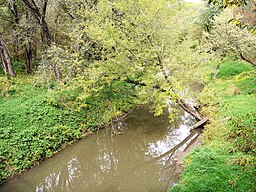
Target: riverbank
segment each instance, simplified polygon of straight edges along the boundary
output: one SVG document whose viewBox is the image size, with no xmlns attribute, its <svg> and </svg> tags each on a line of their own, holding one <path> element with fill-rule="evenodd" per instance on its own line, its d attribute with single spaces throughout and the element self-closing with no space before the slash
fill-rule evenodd
<svg viewBox="0 0 256 192">
<path fill-rule="evenodd" d="M 36 84 L 33 76 L 24 80 L 1 77 L 0 90 L 0 113 L 1 117 L 0 138 L 0 182 L 27 169 L 31 168 L 41 160 L 48 158 L 66 146 L 84 137 L 84 132 L 93 132 L 95 128 L 107 123 L 110 119 L 120 115 L 122 111 L 127 111 L 139 103 L 131 92 L 132 88 L 127 88 L 125 83 L 115 83 L 110 94 L 105 90 L 104 94 L 98 94 L 88 98 L 82 107 L 76 108 L 80 92 L 64 90 L 59 90 L 53 84 L 47 87 Z M 254 189 L 253 176 L 255 172 L 255 143 L 254 139 L 255 107 L 255 70 L 249 65 L 239 62 L 226 62 L 221 65 L 221 70 L 214 84 L 207 86 L 201 96 L 201 113 L 205 116 L 211 116 L 210 124 L 206 126 L 202 141 L 203 146 L 196 149 L 184 160 L 185 170 L 182 175 L 180 183 L 170 191 L 234 191 Z M 117 106 L 117 108 L 110 107 Z"/>
<path fill-rule="evenodd" d="M 133 95 L 125 96 L 130 94 L 130 89 L 126 88 L 126 84 L 117 84 L 113 85 L 113 90 L 111 94 L 96 94 L 83 101 L 83 106 L 80 105 L 79 95 L 79 91 L 60 89 L 55 85 L 51 84 L 42 86 L 36 82 L 36 78 L 32 76 L 30 77 L 12 78 L 4 77 L 0 77 L 0 170 L 0 184 L 8 178 L 21 173 L 37 164 L 44 159 L 52 157 L 54 154 L 74 142 L 82 138 L 88 133 L 92 132 L 99 127 L 108 123 L 110 119 L 118 117 L 123 112 L 127 112 L 134 107 L 136 98 Z M 123 94 L 119 94 L 121 88 Z"/>
<path fill-rule="evenodd" d="M 201 140 L 202 146 L 199 146 L 183 160 L 184 170 L 181 175 L 179 183 L 171 188 L 168 192 L 179 191 L 254 191 L 256 184 L 255 178 L 256 152 L 255 130 L 256 120 L 256 77 L 255 68 L 246 63 L 235 61 L 229 61 L 221 64 L 220 71 L 213 84 L 206 86 L 200 97 L 202 105 L 201 112 L 204 116 L 211 116 L 210 123 L 206 126 Z M 214 72 L 214 67 L 211 67 L 212 77 Z"/>
<path fill-rule="evenodd" d="M 161 156 L 164 152 L 167 152 L 187 136 L 189 132 L 188 124 L 193 125 L 194 120 L 181 109 L 177 107 L 179 115 L 175 122 L 169 123 L 168 114 L 167 110 L 162 116 L 154 116 L 149 110 L 149 105 L 144 105 L 139 107 L 123 120 L 98 131 L 94 134 L 71 145 L 59 152 L 50 159 L 44 161 L 37 166 L 23 174 L 0 186 L 0 192 L 12 192 L 18 189 L 25 191 L 33 191 L 36 189 L 43 191 L 84 191 L 88 192 L 107 191 L 133 192 L 150 191 L 166 191 L 170 182 L 176 182 L 177 178 L 174 171 L 174 166 L 168 166 L 172 161 L 175 165 L 175 155 L 169 158 L 169 155 Z M 118 130 L 124 133 L 112 136 L 112 132 L 113 126 L 119 126 Z M 177 149 L 178 154 L 181 150 Z"/>
</svg>

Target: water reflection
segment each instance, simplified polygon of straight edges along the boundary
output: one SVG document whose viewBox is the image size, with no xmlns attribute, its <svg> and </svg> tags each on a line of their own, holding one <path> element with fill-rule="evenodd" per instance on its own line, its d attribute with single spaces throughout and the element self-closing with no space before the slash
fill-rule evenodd
<svg viewBox="0 0 256 192">
<path fill-rule="evenodd" d="M 39 166 L 33 169 L 0 187 L 0 191 L 4 192 L 33 191 L 39 192 L 48 191 L 58 192 L 87 191 L 99 192 L 104 191 L 131 191 L 135 192 L 148 191 L 165 191 L 170 184 L 176 181 L 177 177 L 175 173 L 175 158 L 174 154 L 182 150 L 182 147 L 174 151 L 169 151 L 174 147 L 189 134 L 188 126 L 192 124 L 192 121 L 188 114 L 180 110 L 179 118 L 171 125 L 168 120 L 168 113 L 159 117 L 155 117 L 149 112 L 147 107 L 143 107 L 130 114 L 122 124 L 125 131 L 122 135 L 117 135 L 111 140 L 111 128 L 99 131 L 96 135 L 90 136 L 86 139 L 80 141 L 54 156 L 53 158 L 44 162 Z"/>
</svg>

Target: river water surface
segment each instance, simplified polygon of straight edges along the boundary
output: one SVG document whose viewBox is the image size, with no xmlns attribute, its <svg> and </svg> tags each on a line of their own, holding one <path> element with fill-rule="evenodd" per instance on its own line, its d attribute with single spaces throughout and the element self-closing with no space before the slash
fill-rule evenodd
<svg viewBox="0 0 256 192">
<path fill-rule="evenodd" d="M 153 192 L 166 191 L 169 186 L 177 182 L 176 164 L 175 155 L 171 157 L 167 155 L 160 158 L 156 158 L 160 155 L 166 152 L 176 145 L 189 134 L 189 127 L 194 122 L 188 114 L 178 108 L 179 117 L 170 125 L 167 113 L 158 117 L 154 117 L 149 111 L 147 105 L 132 112 L 124 121 L 98 132 L 68 147 L 42 163 L 38 166 L 6 183 L 0 187 L 0 192 L 41 192 L 45 191 L 60 192 L 112 192 L 116 191 L 125 192 Z M 123 133 L 118 135 L 113 135 L 112 127 L 120 127 Z"/>
</svg>

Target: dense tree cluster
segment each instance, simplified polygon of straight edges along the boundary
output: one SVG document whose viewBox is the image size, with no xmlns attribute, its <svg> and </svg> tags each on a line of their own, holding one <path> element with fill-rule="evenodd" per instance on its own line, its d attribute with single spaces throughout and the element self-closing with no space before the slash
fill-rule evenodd
<svg viewBox="0 0 256 192">
<path fill-rule="evenodd" d="M 25 73 L 29 74 L 35 71 L 48 82 L 56 80 L 65 84 L 66 88 L 81 90 L 81 98 L 85 98 L 96 92 L 106 88 L 112 91 L 113 83 L 120 82 L 136 85 L 137 95 L 141 95 L 155 101 L 155 108 L 161 110 L 166 104 L 165 102 L 167 98 L 175 101 L 184 96 L 184 86 L 189 81 L 195 80 L 200 81 L 205 61 L 212 55 L 222 58 L 228 55 L 233 54 L 255 65 L 255 37 L 251 31 L 255 26 L 255 2 L 251 1 L 210 1 L 196 5 L 183 2 L 159 0 L 155 1 L 151 0 L 120 0 L 116 1 L 102 0 L 79 0 L 75 1 L 67 0 L 62 1 L 46 0 L 1 0 L 0 5 L 0 49 L 1 61 L 4 73 L 16 76 L 15 70 L 25 69 Z"/>
</svg>

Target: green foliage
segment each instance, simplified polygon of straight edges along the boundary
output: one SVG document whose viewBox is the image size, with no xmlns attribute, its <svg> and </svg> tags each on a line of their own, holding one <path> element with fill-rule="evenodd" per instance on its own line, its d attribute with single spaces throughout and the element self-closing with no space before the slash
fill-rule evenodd
<svg viewBox="0 0 256 192">
<path fill-rule="evenodd" d="M 77 18 L 70 24 L 72 29 L 67 32 L 70 38 L 70 43 L 64 47 L 55 45 L 48 49 L 47 57 L 50 62 L 47 66 L 51 68 L 53 64 L 59 66 L 65 77 L 63 81 L 68 89 L 77 89 L 82 90 L 79 97 L 85 100 L 89 97 L 110 88 L 115 81 L 121 83 L 127 82 L 132 85 L 136 85 L 136 92 L 132 92 L 139 97 L 155 103 L 154 110 L 158 115 L 167 104 L 163 101 L 168 99 L 175 100 L 179 97 L 181 92 L 187 81 L 202 79 L 203 64 L 199 44 L 199 40 L 200 34 L 196 33 L 201 30 L 196 24 L 199 9 L 194 10 L 194 6 L 172 1 L 172 7 L 165 0 L 147 0 L 133 1 L 135 0 L 105 1 L 102 0 L 95 2 L 94 6 L 88 5 L 88 1 L 81 0 L 75 1 L 65 0 L 70 6 L 70 14 Z M 196 66 L 202 66 L 201 71 L 196 70 Z M 45 72 L 41 73 L 48 75 L 48 71 L 44 68 Z M 79 3 L 89 6 L 80 7 Z M 163 95 L 162 90 L 166 91 Z"/>
<path fill-rule="evenodd" d="M 28 84 L 26 85 L 14 84 L 12 90 L 18 90 L 7 96 L 9 97 L 0 97 L 0 125 L 1 123 L 0 132 L 0 182 L 12 175 L 20 172 L 32 166 L 38 161 L 51 156 L 62 147 L 82 137 L 82 133 L 80 127 L 82 123 L 84 115 L 83 112 L 75 112 L 68 109 L 64 110 L 52 105 L 46 96 L 50 94 L 45 90 L 36 88 Z"/>
<path fill-rule="evenodd" d="M 88 127 L 88 128 L 92 129 L 98 126 L 101 126 L 109 122 L 109 120 L 116 117 L 120 115 L 124 112 L 126 112 L 133 108 L 139 104 L 143 101 L 137 97 L 136 93 L 135 86 L 128 83 L 118 81 L 114 81 L 111 86 L 104 86 L 101 90 L 93 92 L 90 96 L 78 102 L 82 103 L 76 107 L 80 110 L 84 110 L 87 115 L 85 117 L 85 122 L 84 126 Z"/>
<path fill-rule="evenodd" d="M 245 28 L 249 29 L 255 36 L 256 29 L 255 16 L 256 9 L 255 0 L 208 0 L 208 4 L 219 12 L 223 11 L 223 10 L 231 7 L 235 7 L 237 11 L 235 13 L 232 20 L 235 24 L 241 28 Z"/>
<path fill-rule="evenodd" d="M 215 5 L 216 6 L 220 9 L 226 8 L 234 5 L 240 6 L 245 5 L 249 2 L 253 2 L 253 0 L 232 0 L 234 1 L 226 0 L 208 0 L 208 3 L 211 4 Z"/>
<path fill-rule="evenodd" d="M 220 67 L 220 71 L 217 76 L 219 78 L 228 78 L 239 74 L 243 72 L 251 71 L 254 68 L 250 65 L 239 61 L 226 61 L 228 62 L 221 63 Z"/>
<path fill-rule="evenodd" d="M 249 113 L 243 116 L 237 117 L 232 117 L 229 121 L 229 125 L 230 129 L 228 131 L 228 138 L 232 141 L 234 142 L 235 146 L 236 149 L 240 151 L 254 155 L 256 155 L 256 128 L 255 130 L 256 124 L 256 112 L 253 114 L 249 114 Z"/>
<path fill-rule="evenodd" d="M 204 33 L 204 37 L 203 38 L 205 50 L 209 52 L 214 60 L 218 59 L 216 58 L 222 59 L 229 55 L 235 56 L 238 58 L 242 56 L 248 60 L 252 61 L 255 59 L 256 37 L 251 32 L 248 28 L 241 28 L 237 26 L 236 19 L 240 17 L 236 8 L 232 7 L 224 10 L 218 15 L 214 16 L 212 30 Z"/>
<path fill-rule="evenodd" d="M 12 80 L 9 79 L 5 77 L 1 77 L 0 75 L 0 94 L 1 92 L 0 97 L 1 97 L 9 95 L 9 92 L 14 92 L 11 90 L 14 90 L 14 86 L 12 84 Z"/>
<path fill-rule="evenodd" d="M 78 89 L 71 90 L 67 89 L 53 90 L 55 89 L 46 89 L 40 86 L 35 87 L 30 83 L 34 82 L 33 78 L 25 80 L 1 78 L 4 87 L 0 86 L 2 93 L 0 99 L 0 168 L 0 183 L 5 179 L 24 170 L 29 168 L 39 161 L 47 157 L 51 157 L 55 153 L 63 147 L 83 137 L 83 133 L 89 130 L 94 130 L 107 123 L 112 119 L 131 109 L 142 101 L 137 99 L 135 86 L 125 82 L 119 81 L 113 81 L 111 86 L 104 86 L 101 90 L 95 91 L 88 97 L 84 98 L 80 97 L 82 90 Z"/>
<path fill-rule="evenodd" d="M 253 191 L 256 184 L 254 176 L 256 169 L 251 165 L 244 167 L 240 166 L 236 164 L 232 163 L 232 159 L 235 160 L 241 155 L 233 154 L 229 154 L 230 148 L 222 146 L 218 147 L 209 145 L 204 147 L 198 148 L 189 156 L 191 162 L 185 169 L 181 177 L 180 183 L 169 190 L 169 192 L 174 191 L 190 192 L 217 191 Z"/>
<path fill-rule="evenodd" d="M 19 74 L 24 74 L 25 70 L 25 64 L 26 66 L 25 62 L 17 61 L 13 61 L 13 67 L 14 67 L 16 72 Z"/>
<path fill-rule="evenodd" d="M 254 177 L 256 171 L 255 167 L 256 161 L 255 153 L 256 143 L 256 123 L 256 107 L 255 80 L 255 69 L 243 62 L 228 61 L 230 62 L 221 63 L 220 74 L 213 85 L 208 86 L 204 91 L 201 98 L 206 106 L 202 108 L 202 113 L 206 116 L 211 116 L 210 123 L 205 128 L 203 139 L 204 146 L 198 148 L 184 160 L 186 166 L 179 183 L 171 188 L 170 191 L 254 191 L 256 185 Z"/>
<path fill-rule="evenodd" d="M 239 87 L 239 92 L 242 94 L 246 95 L 249 94 L 249 95 L 254 94 L 256 93 L 256 75 L 253 75 L 253 72 L 251 75 L 247 76 L 247 78 L 240 80 L 237 84 L 238 89 Z"/>
</svg>

